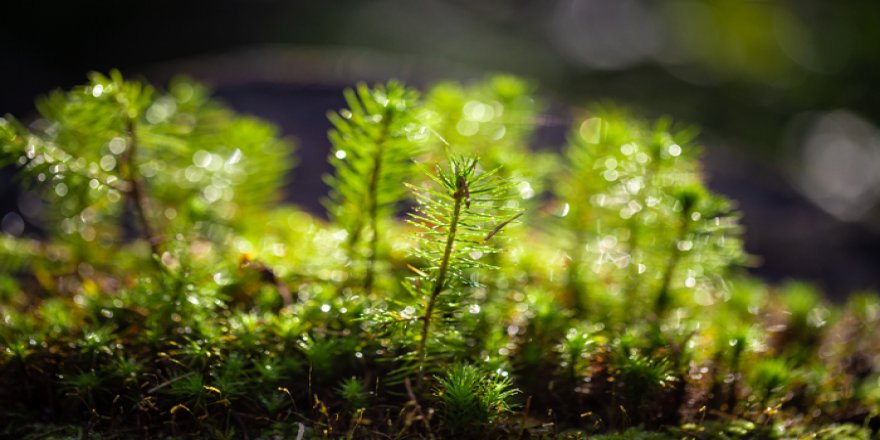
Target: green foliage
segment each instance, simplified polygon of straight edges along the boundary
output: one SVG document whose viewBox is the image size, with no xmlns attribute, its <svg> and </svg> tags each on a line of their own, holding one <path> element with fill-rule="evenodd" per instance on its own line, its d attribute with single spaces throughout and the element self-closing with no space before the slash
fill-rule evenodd
<svg viewBox="0 0 880 440">
<path fill-rule="evenodd" d="M 289 143 L 277 139 L 277 129 L 254 118 L 234 115 L 228 108 L 208 99 L 208 91 L 202 86 L 183 80 L 174 81 L 167 92 L 160 92 L 139 82 L 127 81 L 115 70 L 108 76 L 92 73 L 89 83 L 68 92 L 56 91 L 39 101 L 37 106 L 42 118 L 31 131 L 10 117 L 0 119 L 0 162 L 18 165 L 23 181 L 39 188 L 46 201 L 47 215 L 55 226 L 49 230 L 61 241 L 71 245 L 68 249 L 94 264 L 112 265 L 122 263 L 116 256 L 99 250 L 127 242 L 123 219 L 126 203 L 135 206 L 135 226 L 142 241 L 150 243 L 154 253 L 160 253 L 162 243 L 179 234 L 186 240 L 208 240 L 223 244 L 229 228 L 240 227 L 241 221 L 256 210 L 265 209 L 275 200 L 286 171 L 292 166 Z"/>
<path fill-rule="evenodd" d="M 567 370 L 571 379 L 577 378 L 581 375 L 589 368 L 591 355 L 602 341 L 592 333 L 599 333 L 594 329 L 586 329 L 574 327 L 568 330 L 564 338 L 557 347 L 557 351 L 559 354 L 559 366 Z"/>
<path fill-rule="evenodd" d="M 512 410 L 511 398 L 519 392 L 512 388 L 511 380 L 505 376 L 497 376 L 487 375 L 474 366 L 466 364 L 454 364 L 443 378 L 439 378 L 439 385 L 436 392 L 442 406 L 445 424 L 451 435 L 465 436 L 469 429 L 477 428 L 490 422 Z"/>
<path fill-rule="evenodd" d="M 337 389 L 337 393 L 341 396 L 349 410 L 354 411 L 366 409 L 369 395 L 362 382 L 358 378 L 352 377 L 342 381 Z"/>
<path fill-rule="evenodd" d="M 482 256 L 497 252 L 492 240 L 515 218 L 516 204 L 500 205 L 509 199 L 510 183 L 494 178 L 495 171 L 484 172 L 479 168 L 477 159 L 451 156 L 445 168 L 437 166 L 436 173 L 429 175 L 435 184 L 435 188 L 411 187 L 418 205 L 408 222 L 419 229 L 419 244 L 414 251 L 414 256 L 424 263 L 417 275 L 427 291 L 442 291 L 447 288 L 471 285 L 477 282 L 470 276 L 472 270 L 492 267 L 481 261 Z"/>
<path fill-rule="evenodd" d="M 670 440 L 676 437 L 674 437 L 660 433 L 647 432 L 637 429 L 629 429 L 621 433 L 593 436 L 589 438 L 600 440 Z"/>
<path fill-rule="evenodd" d="M 42 118 L 26 128 L 9 115 L 0 120 L 0 158 L 45 198 L 44 237 L 0 236 L 0 437 L 432 438 L 780 439 L 871 438 L 880 419 L 880 300 L 875 293 L 854 294 L 844 306 L 827 304 L 816 289 L 796 282 L 773 288 L 745 275 L 739 265 L 746 261 L 735 207 L 705 187 L 697 160 L 696 131 L 663 119 L 651 123 L 610 105 L 578 115 L 562 155 L 532 152 L 530 136 L 537 124 L 564 122 L 545 117 L 529 83 L 503 75 L 471 86 L 443 82 L 422 95 L 395 82 L 345 92 L 349 108 L 332 113 L 329 221 L 293 206 L 273 206 L 293 159 L 274 127 L 213 102 L 203 86 L 179 79 L 162 91 L 112 73 L 38 102 Z"/>
<path fill-rule="evenodd" d="M 694 129 L 678 129 L 665 118 L 651 125 L 632 117 L 617 109 L 599 109 L 588 115 L 570 136 L 570 145 L 566 152 L 568 166 L 556 183 L 556 191 L 561 200 L 560 222 L 562 227 L 554 231 L 566 243 L 571 260 L 568 277 L 572 305 L 583 314 L 592 303 L 592 312 L 603 314 L 602 305 L 624 301 L 629 312 L 662 314 L 669 307 L 683 300 L 681 292 L 686 292 L 688 297 L 708 302 L 716 300 L 720 285 L 730 268 L 743 261 L 737 217 L 726 200 L 709 192 L 702 184 L 695 158 L 697 149 L 692 145 L 695 134 Z"/>
<path fill-rule="evenodd" d="M 422 270 L 415 269 L 417 276 L 412 279 L 411 292 L 426 298 L 424 309 L 418 356 L 420 384 L 428 351 L 428 345 L 435 307 L 445 314 L 454 314 L 467 300 L 465 287 L 479 285 L 479 281 L 472 274 L 480 269 L 489 269 L 493 267 L 479 260 L 484 256 L 495 252 L 496 248 L 488 243 L 510 223 L 516 219 L 517 215 L 504 219 L 516 208 L 515 204 L 502 205 L 509 197 L 509 182 L 496 180 L 493 171 L 485 172 L 479 169 L 477 159 L 449 156 L 447 168 L 438 167 L 435 174 L 429 174 L 437 188 L 411 187 L 419 207 L 410 215 L 410 223 L 419 229 L 419 243 L 413 254 L 423 262 Z"/>
<path fill-rule="evenodd" d="M 379 253 L 387 251 L 379 245 L 387 226 L 399 209 L 407 191 L 400 183 L 413 180 L 412 159 L 419 154 L 419 142 L 425 138 L 425 131 L 422 125 L 417 124 L 414 113 L 417 103 L 417 93 L 395 82 L 371 89 L 364 85 L 358 86 L 356 90 L 346 90 L 345 95 L 349 108 L 329 115 L 334 128 L 328 135 L 334 147 L 330 159 L 336 174 L 326 179 L 332 190 L 326 204 L 331 220 L 347 232 L 346 245 L 351 263 L 349 271 L 361 277 L 363 286 L 369 291 L 372 287 Z"/>
<path fill-rule="evenodd" d="M 792 374 L 790 366 L 786 364 L 786 360 L 774 359 L 768 359 L 760 362 L 751 369 L 750 383 L 753 391 L 758 399 L 762 402 L 762 407 L 773 397 L 781 394 L 792 380 Z"/>
<path fill-rule="evenodd" d="M 458 153 L 478 157 L 482 165 L 488 169 L 499 168 L 500 175 L 517 180 L 517 190 L 529 200 L 546 189 L 549 174 L 555 165 L 555 155 L 534 152 L 529 148 L 530 138 L 535 128 L 544 122 L 539 112 L 543 106 L 533 94 L 535 87 L 522 79 L 506 75 L 498 75 L 480 83 L 465 85 L 453 82 L 443 82 L 432 87 L 425 96 L 424 113 L 420 119 L 434 136 L 429 136 L 428 140 L 436 159 L 441 159 L 444 146 L 453 145 Z"/>
</svg>

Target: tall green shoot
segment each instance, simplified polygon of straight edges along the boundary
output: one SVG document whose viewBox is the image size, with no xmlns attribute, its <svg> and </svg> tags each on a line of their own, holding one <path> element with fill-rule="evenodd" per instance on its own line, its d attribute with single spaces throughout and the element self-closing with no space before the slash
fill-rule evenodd
<svg viewBox="0 0 880 440">
<path fill-rule="evenodd" d="M 416 293 L 425 295 L 424 311 L 421 317 L 422 327 L 416 356 L 419 370 L 419 384 L 423 381 L 432 325 L 439 299 L 448 291 L 449 300 L 446 304 L 454 308 L 456 297 L 462 294 L 461 289 L 472 283 L 468 273 L 476 269 L 487 269 L 492 267 L 479 259 L 498 250 L 489 243 L 511 221 L 515 207 L 500 203 L 509 198 L 510 185 L 508 181 L 496 179 L 496 170 L 485 172 L 478 168 L 478 159 L 450 156 L 446 167 L 437 166 L 436 171 L 429 175 L 436 187 L 426 188 L 409 185 L 416 199 L 418 206 L 410 216 L 409 222 L 420 230 L 419 243 L 414 254 L 426 265 L 417 270 L 413 289 Z"/>
<path fill-rule="evenodd" d="M 380 244 L 384 228 L 397 212 L 407 192 L 401 182 L 408 181 L 412 171 L 412 158 L 418 154 L 420 140 L 424 139 L 424 131 L 415 119 L 417 96 L 416 92 L 395 82 L 390 82 L 386 85 L 370 88 L 362 84 L 354 90 L 346 90 L 345 97 L 349 108 L 336 112 L 331 112 L 328 116 L 335 128 L 328 134 L 334 149 L 329 159 L 336 173 L 326 179 L 331 188 L 330 196 L 325 202 L 332 221 L 344 228 L 347 234 L 346 245 L 349 259 L 358 273 L 362 287 L 369 292 L 375 282 L 377 261 L 382 250 Z"/>
</svg>

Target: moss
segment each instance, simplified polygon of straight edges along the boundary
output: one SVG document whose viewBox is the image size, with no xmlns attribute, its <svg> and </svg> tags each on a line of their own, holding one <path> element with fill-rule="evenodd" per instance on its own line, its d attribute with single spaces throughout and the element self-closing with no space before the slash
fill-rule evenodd
<svg viewBox="0 0 880 440">
<path fill-rule="evenodd" d="M 329 220 L 293 206 L 275 206 L 285 173 L 294 165 L 289 145 L 270 124 L 235 113 L 210 99 L 205 87 L 178 79 L 165 92 L 112 73 L 40 101 L 42 119 L 28 128 L 9 117 L 0 120 L 0 162 L 12 165 L 45 201 L 44 237 L 0 236 L 0 436 L 28 438 L 307 438 L 311 437 L 384 438 L 493 438 L 708 439 L 869 438 L 877 435 L 880 397 L 880 298 L 861 292 L 843 306 L 827 304 L 818 290 L 804 284 L 769 286 L 744 274 L 741 229 L 734 205 L 705 187 L 698 160 L 695 130 L 665 118 L 650 123 L 617 107 L 590 108 L 577 115 L 562 155 L 531 152 L 529 140 L 542 105 L 527 82 L 503 76 L 475 85 L 443 83 L 419 95 L 396 82 L 347 93 L 349 108 L 333 113 Z"/>
</svg>

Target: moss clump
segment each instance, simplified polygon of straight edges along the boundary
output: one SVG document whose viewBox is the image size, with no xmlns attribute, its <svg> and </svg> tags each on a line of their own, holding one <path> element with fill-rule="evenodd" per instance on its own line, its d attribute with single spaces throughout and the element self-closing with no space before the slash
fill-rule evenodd
<svg viewBox="0 0 880 440">
<path fill-rule="evenodd" d="M 818 293 L 801 283 L 772 288 L 746 276 L 740 266 L 745 260 L 735 206 L 704 187 L 694 144 L 695 131 L 666 119 L 648 123 L 617 108 L 597 108 L 579 113 L 562 154 L 532 152 L 527 145 L 542 108 L 529 83 L 500 76 L 477 85 L 439 84 L 421 96 L 398 82 L 348 92 L 348 108 L 332 113 L 329 219 L 275 202 L 285 174 L 293 165 L 290 146 L 270 124 L 234 113 L 209 98 L 206 88 L 181 79 L 162 92 L 114 73 L 39 101 L 42 118 L 27 128 L 10 117 L 0 119 L 0 161 L 14 167 L 44 200 L 41 238 L 0 236 L 0 434 L 12 437 L 384 438 L 388 437 L 665 439 L 670 438 L 868 438 L 877 433 L 880 402 L 880 301 L 875 294 L 858 294 L 842 307 L 826 304 Z"/>
</svg>

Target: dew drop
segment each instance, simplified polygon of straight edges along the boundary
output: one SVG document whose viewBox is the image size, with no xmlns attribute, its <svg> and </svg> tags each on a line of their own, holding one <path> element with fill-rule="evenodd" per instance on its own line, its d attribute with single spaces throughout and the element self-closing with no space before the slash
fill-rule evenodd
<svg viewBox="0 0 880 440">
<path fill-rule="evenodd" d="M 119 191 L 113 190 L 112 190 L 107 193 L 107 198 L 112 202 L 117 202 L 121 199 L 121 195 Z"/>
<path fill-rule="evenodd" d="M 99 165 L 103 170 L 108 172 L 113 170 L 116 166 L 116 160 L 114 156 L 110 155 L 104 155 L 101 159 Z"/>
<path fill-rule="evenodd" d="M 213 278 L 214 282 L 221 286 L 228 284 L 230 280 L 229 279 L 223 272 L 218 272 L 214 274 L 212 278 Z"/>
<path fill-rule="evenodd" d="M 188 166 L 184 171 L 184 176 L 188 181 L 193 182 L 197 182 L 201 180 L 204 174 L 202 170 L 198 168 L 193 166 Z"/>
<path fill-rule="evenodd" d="M 10 212 L 5 215 L 0 223 L 0 229 L 5 233 L 14 236 L 18 236 L 22 234 L 25 228 L 24 222 L 20 215 L 14 212 Z"/>
<path fill-rule="evenodd" d="M 210 154 L 210 159 L 208 163 L 205 168 L 213 172 L 219 171 L 224 165 L 223 158 L 216 154 Z"/>
<path fill-rule="evenodd" d="M 93 241 L 96 237 L 96 231 L 94 227 L 90 226 L 87 226 L 80 229 L 80 236 L 86 241 Z"/>
<path fill-rule="evenodd" d="M 568 203 L 564 203 L 562 207 L 562 209 L 559 215 L 559 217 L 565 217 L 569 214 L 570 210 L 570 204 Z"/>
<path fill-rule="evenodd" d="M 210 164 L 212 159 L 212 155 L 208 152 L 204 150 L 199 150 L 194 153 L 192 158 L 194 165 L 195 165 L 201 168 L 207 168 Z"/>
<path fill-rule="evenodd" d="M 427 127 L 423 125 L 410 124 L 405 128 L 407 139 L 412 142 L 419 142 L 428 138 L 429 132 Z"/>
<path fill-rule="evenodd" d="M 532 198 L 536 193 L 528 181 L 523 181 L 516 185 L 522 199 L 528 199 Z"/>
<path fill-rule="evenodd" d="M 495 115 L 495 109 L 488 105 L 479 101 L 473 100 L 464 104 L 462 111 L 465 118 L 469 120 L 481 122 L 487 122 L 493 119 Z"/>
<path fill-rule="evenodd" d="M 590 118 L 583 121 L 579 128 L 579 133 L 585 142 L 595 144 L 600 142 L 602 125 L 603 122 L 601 118 L 595 117 L 594 118 Z"/>
<path fill-rule="evenodd" d="M 492 140 L 498 141 L 504 137 L 506 133 L 506 129 L 505 125 L 500 125 L 496 131 L 492 136 Z"/>
<path fill-rule="evenodd" d="M 111 152 L 116 155 L 122 154 L 127 148 L 126 140 L 121 137 L 115 137 L 109 142 L 108 147 Z"/>
<path fill-rule="evenodd" d="M 230 156 L 226 163 L 228 164 L 226 165 L 232 165 L 236 164 L 241 161 L 243 155 L 240 149 L 236 148 Z"/>
<path fill-rule="evenodd" d="M 222 190 L 218 186 L 214 185 L 209 185 L 202 190 L 202 196 L 207 202 L 212 203 L 218 201 L 222 196 Z"/>
<path fill-rule="evenodd" d="M 636 194 L 640 191 L 641 187 L 641 181 L 638 179 L 634 178 L 626 182 L 626 187 L 627 191 L 631 194 Z"/>
<path fill-rule="evenodd" d="M 478 122 L 463 119 L 459 121 L 456 125 L 456 129 L 461 135 L 466 136 L 472 136 L 476 134 L 479 130 L 480 126 Z"/>
</svg>

